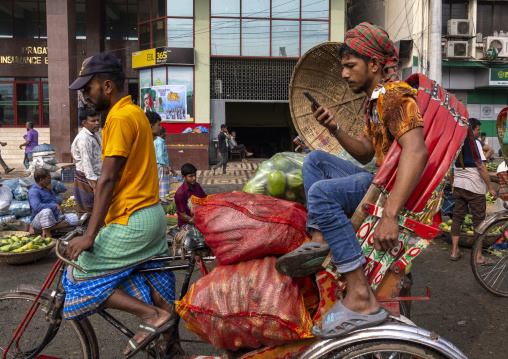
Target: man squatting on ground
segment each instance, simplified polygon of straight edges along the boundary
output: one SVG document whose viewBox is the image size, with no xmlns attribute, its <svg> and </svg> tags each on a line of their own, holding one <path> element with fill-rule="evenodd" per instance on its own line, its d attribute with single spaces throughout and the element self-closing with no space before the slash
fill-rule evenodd
<svg viewBox="0 0 508 359">
<path fill-rule="evenodd" d="M 76 170 L 74 173 L 74 182 L 73 193 L 78 213 L 92 212 L 94 204 L 94 196 L 97 186 L 98 180 L 101 174 L 102 166 L 102 138 L 98 132 L 100 128 L 100 115 L 91 109 L 80 111 L 79 119 L 83 127 L 74 140 L 71 146 L 71 152 L 73 157 L 76 162 Z"/>
<path fill-rule="evenodd" d="M 343 68 L 342 76 L 355 93 L 366 92 L 369 98 L 367 105 L 367 121 L 363 138 L 359 141 L 341 130 L 332 113 L 325 107 L 315 108 L 312 104 L 312 110 L 318 122 L 327 129 L 352 156 L 362 164 L 367 164 L 376 154 L 376 165 L 380 166 L 393 141 L 397 140 L 402 148 L 394 187 L 386 202 L 383 213 L 374 234 L 375 250 L 386 250 L 397 245 L 399 231 L 398 214 L 417 184 L 422 174 L 428 153 L 423 138 L 423 122 L 416 101 L 416 96 L 408 84 L 397 81 L 398 51 L 385 31 L 379 27 L 365 22 L 347 32 L 346 40 L 339 50 Z M 380 306 L 369 286 L 362 267 L 365 259 L 352 225 L 346 214 L 353 214 L 373 180 L 374 175 L 351 163 L 324 152 L 315 150 L 306 156 L 302 169 L 308 209 L 308 229 L 313 232 L 313 240 L 277 260 L 276 267 L 280 272 L 292 276 L 304 276 L 318 271 L 330 249 L 338 272 L 344 274 L 348 286 L 347 295 L 324 315 L 322 322 L 313 327 L 312 331 L 315 336 L 326 338 L 341 336 L 356 328 L 371 326 L 385 321 L 389 315 Z"/>
<path fill-rule="evenodd" d="M 102 171 L 96 190 L 94 210 L 85 234 L 70 241 L 66 249 L 67 255 L 89 273 L 84 273 L 69 267 L 62 278 L 66 296 L 64 306 L 64 318 L 78 320 L 94 313 L 103 308 L 112 308 L 128 312 L 141 318 L 143 322 L 125 350 L 125 355 L 141 344 L 149 341 L 170 329 L 175 315 L 173 310 L 175 291 L 175 278 L 173 272 L 167 272 L 131 275 L 132 271 L 139 267 L 160 267 L 163 263 L 138 263 L 153 256 L 166 255 L 168 250 L 166 239 L 166 218 L 158 197 L 157 166 L 151 128 L 144 112 L 132 102 L 131 96 L 124 96 L 124 76 L 120 60 L 110 54 L 99 54 L 84 60 L 79 76 L 69 88 L 76 90 L 83 89 L 84 98 L 96 112 L 107 111 L 107 117 L 103 130 Z M 94 252 L 85 251 L 93 246 Z"/>
</svg>

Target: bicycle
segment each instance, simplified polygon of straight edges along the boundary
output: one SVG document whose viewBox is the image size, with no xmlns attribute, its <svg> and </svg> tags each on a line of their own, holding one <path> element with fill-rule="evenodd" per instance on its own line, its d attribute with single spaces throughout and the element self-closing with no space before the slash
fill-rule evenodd
<svg viewBox="0 0 508 359">
<path fill-rule="evenodd" d="M 482 222 L 477 230 L 479 234 L 473 245 L 470 260 L 473 273 L 476 279 L 481 286 L 489 292 L 495 295 L 503 297 L 508 297 L 508 251 L 498 249 L 492 246 L 499 239 L 492 236 L 488 237 L 492 230 L 499 227 L 500 236 L 506 244 L 508 241 L 506 230 L 508 229 L 508 203 L 506 200 L 503 204 L 506 210 L 501 211 L 487 218 Z M 481 253 L 485 258 L 485 262 L 478 263 L 478 255 Z"/>
<path fill-rule="evenodd" d="M 63 358 L 97 359 L 101 357 L 95 331 L 87 317 L 79 322 L 72 320 L 62 320 L 62 315 L 65 293 L 59 282 L 65 263 L 77 267 L 60 253 L 60 246 L 76 236 L 82 235 L 84 227 L 80 226 L 57 242 L 57 254 L 59 258 L 40 290 L 31 286 L 20 285 L 16 290 L 0 294 L 0 308 L 1 312 L 17 310 L 23 320 L 13 328 L 7 323 L 0 323 L 0 340 L 6 342 L 0 344 L 0 350 L 3 354 L 3 358 L 21 358 L 25 359 L 42 358 L 58 359 Z M 434 333 L 419 328 L 404 316 L 392 317 L 390 322 L 374 327 L 358 330 L 338 339 L 318 341 L 300 354 L 300 359 L 349 358 L 402 358 L 445 359 L 466 358 L 457 348 Z M 186 270 L 185 277 L 181 289 L 180 300 L 188 290 L 195 264 L 199 266 L 203 275 L 209 273 L 203 262 L 214 257 L 204 257 L 208 250 L 205 242 L 188 236 L 184 247 L 191 252 L 185 255 L 186 262 L 182 264 L 166 265 L 160 268 L 140 269 L 138 273 L 168 270 Z M 131 358 L 143 349 L 149 357 L 157 359 L 173 359 L 173 350 L 178 352 L 178 343 L 172 337 L 168 341 L 164 352 L 157 346 L 143 345 L 123 358 Z M 101 310 L 98 314 L 128 338 L 132 338 L 135 334 L 106 310 Z M 167 256 L 148 259 L 152 261 L 170 260 L 174 257 Z M 173 334 L 177 333 L 179 317 L 176 317 L 173 328 Z M 59 275 L 56 287 L 51 291 L 52 284 Z M 4 334 L 15 332 L 12 338 Z M 23 306 L 23 309 L 15 309 L 15 305 Z M 245 355 L 233 358 L 243 358 Z"/>
</svg>

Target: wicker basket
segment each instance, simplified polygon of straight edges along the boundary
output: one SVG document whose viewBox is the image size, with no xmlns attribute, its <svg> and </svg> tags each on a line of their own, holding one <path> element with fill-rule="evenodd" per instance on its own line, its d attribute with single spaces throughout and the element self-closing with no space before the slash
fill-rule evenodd
<svg viewBox="0 0 508 359">
<path fill-rule="evenodd" d="M 55 247 L 56 243 L 54 240 L 53 243 L 41 249 L 33 250 L 25 252 L 13 253 L 8 252 L 4 253 L 0 253 L 0 262 L 2 262 L 13 265 L 33 263 L 41 259 L 51 252 L 51 250 Z M 32 235 L 28 232 L 14 231 L 1 231 L 0 234 L 4 236 L 8 235 L 20 237 Z"/>
<path fill-rule="evenodd" d="M 475 233 L 461 233 L 459 237 L 459 245 L 463 247 L 472 247 L 474 243 L 475 239 Z M 495 234 L 491 234 L 487 235 L 484 244 L 484 246 L 490 247 L 493 244 L 499 239 L 501 235 L 499 232 Z M 440 224 L 439 228 L 443 231 L 447 241 L 451 242 L 451 231 L 443 229 Z"/>
<path fill-rule="evenodd" d="M 333 114 L 341 129 L 353 137 L 358 138 L 362 135 L 365 124 L 364 110 L 366 99 L 366 94 L 355 94 L 350 90 L 346 81 L 342 79 L 342 70 L 341 59 L 336 51 L 342 43 L 336 42 L 325 42 L 307 51 L 298 62 L 293 72 L 289 88 L 289 106 L 294 125 L 299 135 L 308 147 L 312 150 L 318 149 L 335 154 L 343 149 L 338 142 L 328 131 L 317 122 L 311 111 L 311 103 L 303 94 L 303 90 L 308 90 L 319 103 L 329 109 Z"/>
</svg>

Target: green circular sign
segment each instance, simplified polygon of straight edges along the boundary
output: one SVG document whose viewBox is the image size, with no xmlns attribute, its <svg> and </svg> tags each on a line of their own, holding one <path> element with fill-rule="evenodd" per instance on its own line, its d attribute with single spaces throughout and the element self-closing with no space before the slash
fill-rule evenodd
<svg viewBox="0 0 508 359">
<path fill-rule="evenodd" d="M 494 47 L 491 47 L 487 50 L 486 55 L 487 60 L 492 60 L 496 59 L 498 54 L 498 50 Z"/>
</svg>

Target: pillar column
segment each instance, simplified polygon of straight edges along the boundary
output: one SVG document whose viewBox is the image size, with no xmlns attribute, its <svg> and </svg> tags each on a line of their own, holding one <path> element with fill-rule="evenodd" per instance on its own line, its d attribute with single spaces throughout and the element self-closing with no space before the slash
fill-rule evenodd
<svg viewBox="0 0 508 359">
<path fill-rule="evenodd" d="M 72 142 L 78 132 L 77 105 L 77 91 L 67 89 L 77 76 L 75 28 L 76 18 L 75 4 L 74 0 L 53 0 L 47 2 L 48 64 L 49 106 L 50 128 L 50 143 L 55 147 L 57 159 L 61 162 L 66 163 L 71 162 L 71 155 L 70 150 Z"/>
</svg>

